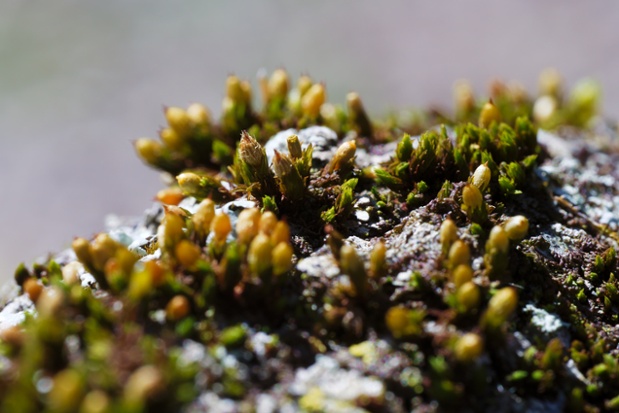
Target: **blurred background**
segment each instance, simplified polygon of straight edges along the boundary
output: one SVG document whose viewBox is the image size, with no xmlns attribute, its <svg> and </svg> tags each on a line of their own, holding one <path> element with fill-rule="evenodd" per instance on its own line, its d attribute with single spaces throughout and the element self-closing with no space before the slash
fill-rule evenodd
<svg viewBox="0 0 619 413">
<path fill-rule="evenodd" d="M 359 91 L 371 115 L 381 115 L 390 109 L 425 106 L 432 104 L 451 105 L 454 80 L 468 78 L 481 93 L 492 78 L 518 79 L 534 92 L 540 70 L 553 65 L 561 71 L 569 85 L 588 75 L 602 83 L 605 115 L 619 119 L 619 2 L 535 1 L 444 1 L 440 2 L 355 0 L 294 2 L 279 0 L 243 2 L 178 1 L 74 0 L 0 0 L 0 270 L 0 284 L 9 281 L 16 265 L 67 247 L 75 236 L 91 236 L 102 229 L 106 214 L 140 215 L 162 186 L 159 174 L 143 165 L 134 154 L 130 141 L 141 136 L 154 137 L 164 121 L 161 106 L 203 102 L 218 115 L 226 76 L 231 73 L 255 80 L 257 69 L 285 67 L 295 79 L 301 72 L 326 82 L 330 101 L 343 103 L 347 92 Z"/>
</svg>

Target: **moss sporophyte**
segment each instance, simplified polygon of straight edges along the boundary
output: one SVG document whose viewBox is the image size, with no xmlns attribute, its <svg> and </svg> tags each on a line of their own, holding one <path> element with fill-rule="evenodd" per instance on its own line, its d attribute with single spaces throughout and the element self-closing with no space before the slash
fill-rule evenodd
<svg viewBox="0 0 619 413">
<path fill-rule="evenodd" d="M 325 84 L 302 75 L 295 84 L 284 69 L 258 76 L 262 105 L 256 105 L 251 83 L 232 75 L 227 79 L 219 122 L 203 104 L 166 108 L 158 140 L 140 138 L 134 148 L 145 163 L 170 175 L 172 184 L 156 194 L 157 205 L 137 224 L 115 228 L 92 239 L 75 238 L 71 249 L 30 267 L 21 264 L 14 274 L 20 293 L 0 309 L 0 412 L 109 413 L 227 411 L 282 411 L 492 411 L 500 407 L 523 412 L 541 404 L 551 411 L 602 411 L 618 409 L 619 286 L 617 280 L 617 222 L 607 218 L 618 211 L 619 187 L 600 175 L 619 179 L 613 168 L 619 158 L 615 131 L 598 116 L 599 88 L 592 80 L 579 83 L 568 94 L 557 71 L 545 71 L 540 78 L 540 95 L 531 99 L 519 84 L 492 82 L 489 95 L 478 99 L 471 85 L 463 80 L 455 85 L 455 114 L 435 110 L 371 119 L 359 94 L 348 93 L 344 107 L 328 102 Z"/>
</svg>

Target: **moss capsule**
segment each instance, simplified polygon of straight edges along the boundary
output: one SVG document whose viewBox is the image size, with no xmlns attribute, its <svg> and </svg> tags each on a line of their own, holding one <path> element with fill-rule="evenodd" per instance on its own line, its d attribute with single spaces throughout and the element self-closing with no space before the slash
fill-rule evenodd
<svg viewBox="0 0 619 413">
<path fill-rule="evenodd" d="M 198 206 L 197 210 L 191 218 L 196 232 L 202 240 L 209 234 L 212 220 L 215 216 L 215 203 L 210 199 L 204 199 Z"/>
<path fill-rule="evenodd" d="M 83 268 L 82 264 L 77 261 L 73 261 L 68 263 L 62 267 L 62 277 L 65 284 L 70 285 L 76 284 L 80 282 L 79 271 Z"/>
<path fill-rule="evenodd" d="M 86 394 L 80 406 L 79 413 L 106 413 L 110 411 L 110 402 L 109 398 L 105 392 L 101 390 L 93 390 Z"/>
<path fill-rule="evenodd" d="M 28 278 L 23 284 L 23 289 L 33 303 L 36 303 L 39 299 L 43 290 L 43 286 L 37 279 L 33 278 Z"/>
<path fill-rule="evenodd" d="M 176 258 L 181 265 L 186 268 L 192 268 L 196 263 L 200 257 L 202 252 L 199 246 L 188 240 L 182 240 L 175 246 L 175 254 Z"/>
<path fill-rule="evenodd" d="M 518 296 L 515 289 L 512 287 L 505 287 L 496 292 L 489 302 L 487 312 L 488 318 L 500 324 L 507 320 L 516 309 L 518 301 Z"/>
<path fill-rule="evenodd" d="M 156 199 L 163 204 L 170 205 L 178 205 L 184 198 L 183 192 L 182 192 L 181 188 L 177 187 L 170 187 L 161 190 L 156 193 Z"/>
<path fill-rule="evenodd" d="M 469 264 L 461 264 L 453 269 L 452 273 L 452 277 L 456 290 L 466 283 L 472 281 L 474 274 L 473 270 Z"/>
<path fill-rule="evenodd" d="M 160 138 L 162 142 L 163 142 L 165 146 L 173 151 L 180 151 L 186 143 L 186 139 L 175 130 L 171 128 L 163 128 L 159 133 Z"/>
<path fill-rule="evenodd" d="M 465 313 L 475 309 L 479 306 L 480 302 L 480 293 L 479 288 L 476 284 L 471 281 L 465 283 L 457 290 L 456 295 L 457 302 L 460 309 Z"/>
<path fill-rule="evenodd" d="M 340 265 L 342 272 L 348 275 L 353 285 L 358 296 L 363 297 L 366 293 L 368 286 L 367 282 L 368 278 L 364 263 L 358 255 L 354 247 L 346 244 L 340 248 Z"/>
<path fill-rule="evenodd" d="M 501 254 L 505 254 L 508 252 L 509 244 L 509 240 L 508 235 L 504 229 L 499 226 L 494 226 L 490 232 L 488 240 L 486 246 L 487 254 L 488 252 L 492 253 L 492 249 Z"/>
<path fill-rule="evenodd" d="M 189 314 L 190 310 L 190 305 L 189 301 L 186 296 L 180 295 L 176 295 L 170 300 L 166 306 L 166 315 L 167 319 L 172 321 L 176 321 L 180 320 L 184 318 Z"/>
<path fill-rule="evenodd" d="M 240 212 L 236 225 L 236 231 L 239 244 L 246 244 L 250 242 L 257 234 L 259 230 L 259 225 L 261 217 L 259 209 L 255 208 L 244 209 L 244 210 Z"/>
<path fill-rule="evenodd" d="M 202 133 L 205 133 L 208 129 L 210 125 L 211 121 L 211 116 L 208 108 L 203 105 L 199 103 L 193 103 L 188 107 L 186 112 L 192 126 Z"/>
<path fill-rule="evenodd" d="M 450 268 L 454 268 L 459 265 L 464 264 L 468 265 L 470 262 L 470 249 L 468 245 L 464 241 L 460 240 L 456 240 L 452 245 L 449 250 L 448 259 L 448 263 Z"/>
<path fill-rule="evenodd" d="M 58 373 L 54 376 L 52 388 L 48 396 L 48 402 L 51 409 L 56 412 L 71 412 L 76 410 L 81 403 L 85 388 L 83 380 L 79 373 L 72 369 L 67 369 Z"/>
<path fill-rule="evenodd" d="M 229 217 L 226 213 L 218 212 L 214 217 L 211 223 L 211 230 L 214 234 L 215 240 L 220 243 L 225 241 L 228 235 L 232 229 L 231 222 Z"/>
<path fill-rule="evenodd" d="M 270 236 L 273 232 L 278 222 L 277 216 L 273 212 L 269 211 L 265 211 L 260 217 L 259 228 L 261 232 L 265 234 Z"/>
<path fill-rule="evenodd" d="M 483 339 L 478 334 L 472 333 L 466 333 L 459 338 L 455 345 L 454 352 L 455 357 L 459 362 L 468 363 L 475 361 L 482 353 L 484 348 Z"/>
<path fill-rule="evenodd" d="M 309 88 L 302 96 L 301 101 L 301 106 L 304 116 L 313 119 L 317 118 L 320 112 L 320 107 L 325 103 L 326 97 L 326 93 L 324 85 L 317 83 Z"/>
<path fill-rule="evenodd" d="M 292 268 L 292 263 L 293 251 L 292 247 L 289 243 L 281 242 L 273 249 L 272 254 L 273 274 L 277 276 L 285 273 Z"/>
<path fill-rule="evenodd" d="M 378 241 L 375 245 L 370 255 L 370 274 L 372 278 L 379 279 L 387 275 L 387 267 L 386 254 L 387 250 L 386 245 L 383 241 Z"/>
<path fill-rule="evenodd" d="M 327 170 L 331 173 L 335 171 L 338 171 L 346 167 L 351 167 L 355 157 L 356 149 L 356 143 L 353 139 L 352 141 L 348 141 L 341 144 L 336 151 L 336 152 L 329 164 Z"/>
<path fill-rule="evenodd" d="M 276 69 L 272 74 L 268 81 L 267 88 L 269 99 L 283 99 L 287 97 L 289 86 L 289 79 L 288 75 L 286 71 L 282 69 Z"/>
<path fill-rule="evenodd" d="M 462 199 L 463 203 L 467 208 L 469 210 L 473 211 L 477 210 L 482 207 L 483 201 L 483 197 L 480 191 L 476 186 L 468 184 L 463 188 L 462 195 Z"/>
<path fill-rule="evenodd" d="M 488 128 L 493 122 L 499 122 L 501 118 L 501 115 L 498 109 L 490 99 L 482 108 L 479 117 L 478 123 L 480 127 Z"/>
<path fill-rule="evenodd" d="M 144 365 L 132 373 L 127 382 L 124 388 L 124 397 L 129 403 L 141 405 L 150 399 L 154 398 L 158 393 L 164 389 L 165 384 L 164 377 L 158 368 L 152 365 Z"/>
<path fill-rule="evenodd" d="M 448 218 L 442 223 L 439 231 L 440 239 L 441 244 L 443 253 L 446 255 L 452 245 L 458 238 L 458 229 L 454 221 Z"/>
<path fill-rule="evenodd" d="M 273 249 L 269 237 L 261 233 L 252 240 L 247 254 L 247 258 L 250 269 L 253 274 L 259 277 L 263 277 L 267 275 L 272 266 L 272 253 Z"/>
<path fill-rule="evenodd" d="M 487 164 L 480 164 L 476 169 L 473 174 L 472 178 L 471 183 L 476 187 L 482 192 L 487 188 L 490 182 L 491 178 L 491 171 Z"/>
<path fill-rule="evenodd" d="M 275 225 L 272 232 L 270 236 L 271 241 L 274 246 L 282 242 L 290 243 L 290 229 L 288 224 L 284 221 L 278 221 Z"/>
<path fill-rule="evenodd" d="M 161 157 L 163 151 L 163 147 L 161 143 L 151 139 L 147 138 L 141 138 L 136 140 L 134 144 L 136 151 L 141 158 L 149 164 L 153 165 L 157 165 Z"/>
<path fill-rule="evenodd" d="M 509 218 L 504 224 L 504 229 L 507 235 L 511 240 L 518 241 L 522 239 L 527 235 L 529 227 L 529 222 L 527 218 L 521 215 L 520 215 Z"/>
<path fill-rule="evenodd" d="M 165 116 L 168 123 L 171 129 L 175 131 L 178 135 L 182 136 L 186 136 L 190 134 L 192 128 L 191 121 L 185 110 L 179 107 L 168 107 L 165 111 Z"/>
</svg>

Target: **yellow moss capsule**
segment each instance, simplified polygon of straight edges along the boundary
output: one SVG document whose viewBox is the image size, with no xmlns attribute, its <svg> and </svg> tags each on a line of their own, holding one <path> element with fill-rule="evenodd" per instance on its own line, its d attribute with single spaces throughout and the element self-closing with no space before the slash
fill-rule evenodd
<svg viewBox="0 0 619 413">
<path fill-rule="evenodd" d="M 79 271 L 83 268 L 82 264 L 77 261 L 73 261 L 68 263 L 62 267 L 62 277 L 65 284 L 70 285 L 76 284 L 80 282 Z"/>
<path fill-rule="evenodd" d="M 172 213 L 166 213 L 158 232 L 158 238 L 160 246 L 161 247 L 171 253 L 173 249 L 183 236 L 184 221 L 179 215 Z"/>
<path fill-rule="evenodd" d="M 527 235 L 529 227 L 529 222 L 527 218 L 521 215 L 520 215 L 509 218 L 504 224 L 504 228 L 507 235 L 509 239 L 513 240 L 518 241 L 522 239 Z"/>
<path fill-rule="evenodd" d="M 540 74 L 538 82 L 539 89 L 540 95 L 546 95 L 555 97 L 559 97 L 562 95 L 563 81 L 562 77 L 560 73 L 557 69 L 553 68 L 545 68 Z"/>
<path fill-rule="evenodd" d="M 487 188 L 490 182 L 491 178 L 491 171 L 487 164 L 480 164 L 476 169 L 473 174 L 472 178 L 471 183 L 476 187 L 482 192 Z"/>
<path fill-rule="evenodd" d="M 480 114 L 478 123 L 480 127 L 488 128 L 493 122 L 499 122 L 501 118 L 501 115 L 498 109 L 490 99 L 482 108 Z"/>
<path fill-rule="evenodd" d="M 373 278 L 378 279 L 384 277 L 387 273 L 387 266 L 386 255 L 387 249 L 385 243 L 382 241 L 378 241 L 375 245 L 370 255 L 370 274 Z"/>
<path fill-rule="evenodd" d="M 398 339 L 420 334 L 422 330 L 420 323 L 414 321 L 411 316 L 411 310 L 404 307 L 396 306 L 398 307 L 392 307 L 386 312 L 385 319 L 386 326 L 389 330 L 394 338 Z"/>
<path fill-rule="evenodd" d="M 466 333 L 458 339 L 455 345 L 454 352 L 455 357 L 459 362 L 468 363 L 475 361 L 482 353 L 484 348 L 483 339 L 478 334 L 472 333 Z"/>
<path fill-rule="evenodd" d="M 265 158 L 265 153 L 261 144 L 244 130 L 241 135 L 241 139 L 239 143 L 238 151 L 240 159 L 244 162 L 252 166 L 257 167 L 261 165 Z"/>
<path fill-rule="evenodd" d="M 265 276 L 272 267 L 272 253 L 273 249 L 269 237 L 261 233 L 260 233 L 251 242 L 247 255 L 248 264 L 252 273 L 260 277 Z"/>
<path fill-rule="evenodd" d="M 354 92 L 349 92 L 346 97 L 347 103 L 348 108 L 350 112 L 357 112 L 364 111 L 363 105 L 360 97 L 358 93 Z"/>
<path fill-rule="evenodd" d="M 439 231 L 440 239 L 441 244 L 443 252 L 446 254 L 451 246 L 458 238 L 458 229 L 454 221 L 448 218 L 442 223 Z"/>
<path fill-rule="evenodd" d="M 367 281 L 367 273 L 363 262 L 357 253 L 355 247 L 345 244 L 340 249 L 340 265 L 342 272 L 348 275 L 356 291 L 357 295 L 361 296 L 365 295 L 368 286 Z"/>
<path fill-rule="evenodd" d="M 190 310 L 190 305 L 189 301 L 186 296 L 180 295 L 176 295 L 169 301 L 166 307 L 166 316 L 169 320 L 174 321 L 180 320 L 188 315 Z"/>
<path fill-rule="evenodd" d="M 456 294 L 456 298 L 460 309 L 464 311 L 464 312 L 468 312 L 478 307 L 480 303 L 480 293 L 479 288 L 476 284 L 471 281 L 465 283 L 457 290 Z"/>
<path fill-rule="evenodd" d="M 246 105 L 250 105 L 252 97 L 252 88 L 250 82 L 246 80 L 245 80 L 241 82 L 241 89 L 243 94 L 243 98 L 242 102 Z"/>
<path fill-rule="evenodd" d="M 468 209 L 472 210 L 476 210 L 481 208 L 483 201 L 483 197 L 480 191 L 477 187 L 473 185 L 468 184 L 463 188 L 462 195 L 462 199 L 464 204 Z"/>
<path fill-rule="evenodd" d="M 455 83 L 453 91 L 454 91 L 454 97 L 455 107 L 457 112 L 462 114 L 467 113 L 473 110 L 475 106 L 475 99 L 473 90 L 472 86 L 469 81 L 464 80 L 460 80 Z"/>
<path fill-rule="evenodd" d="M 557 112 L 558 108 L 558 104 L 557 99 L 553 97 L 548 95 L 544 95 L 536 99 L 533 108 L 533 119 L 537 122 L 543 124 L 550 121 Z"/>
<path fill-rule="evenodd" d="M 191 121 L 186 111 L 179 107 L 168 107 L 165 111 L 165 116 L 170 128 L 175 131 L 178 135 L 182 136 L 186 136 L 191 134 L 192 128 Z"/>
<path fill-rule="evenodd" d="M 320 112 L 320 107 L 325 103 L 326 97 L 326 93 L 324 85 L 317 83 L 312 85 L 302 97 L 301 100 L 301 105 L 304 116 L 312 119 L 317 118 Z"/>
<path fill-rule="evenodd" d="M 170 187 L 160 190 L 156 195 L 156 199 L 163 204 L 172 205 L 178 205 L 184 198 L 181 188 L 177 187 Z"/>
<path fill-rule="evenodd" d="M 160 286 L 163 282 L 165 278 L 165 270 L 156 260 L 145 261 L 144 266 L 145 272 L 150 280 L 150 284 L 156 287 Z"/>
<path fill-rule="evenodd" d="M 507 320 L 517 307 L 518 297 L 516 290 L 512 287 L 505 287 L 495 293 L 489 302 L 487 312 L 487 316 L 490 322 L 495 325 L 500 324 Z"/>
<path fill-rule="evenodd" d="M 297 88 L 300 92 L 300 96 L 302 96 L 311 88 L 313 83 L 310 77 L 305 75 L 301 76 L 300 76 L 297 82 Z"/>
<path fill-rule="evenodd" d="M 487 243 L 487 248 L 494 249 L 499 252 L 504 254 L 508 252 L 509 246 L 509 242 L 508 235 L 505 230 L 499 226 L 494 226 L 490 232 L 489 237 Z"/>
<path fill-rule="evenodd" d="M 278 222 L 277 217 L 273 212 L 269 211 L 265 211 L 262 215 L 260 219 L 259 226 L 261 232 L 265 234 L 270 236 L 273 232 Z"/>
<path fill-rule="evenodd" d="M 157 396 L 164 388 L 165 384 L 163 375 L 157 367 L 150 365 L 144 365 L 131 374 L 124 388 L 124 396 L 127 401 L 131 403 L 141 404 Z"/>
<path fill-rule="evenodd" d="M 151 293 L 154 285 L 154 279 L 149 271 L 140 271 L 133 274 L 130 279 L 129 286 L 127 294 L 133 301 L 139 301 Z"/>
<path fill-rule="evenodd" d="M 277 276 L 285 273 L 292 268 L 292 264 L 293 250 L 291 245 L 285 242 L 281 242 L 273 249 L 272 254 L 273 274 Z"/>
<path fill-rule="evenodd" d="M 449 251 L 448 258 L 449 268 L 455 268 L 459 265 L 463 264 L 468 265 L 470 262 L 470 249 L 468 245 L 464 241 L 460 240 L 456 240 L 452 245 Z"/>
<path fill-rule="evenodd" d="M 34 303 L 38 301 L 43 290 L 43 286 L 37 279 L 33 278 L 28 278 L 23 284 L 23 288 L 24 292 L 28 295 L 29 299 Z"/>
<path fill-rule="evenodd" d="M 121 246 L 107 234 L 101 233 L 95 237 L 91 245 L 92 249 L 93 264 L 96 269 L 100 271 L 104 270 L 106 262 L 115 255 L 117 250 Z"/>
<path fill-rule="evenodd" d="M 200 192 L 202 187 L 201 185 L 202 179 L 200 176 L 192 172 L 185 172 L 178 175 L 176 179 L 182 191 L 187 194 L 194 194 Z"/>
<path fill-rule="evenodd" d="M 147 138 L 140 138 L 135 141 L 134 145 L 137 153 L 143 159 L 148 163 L 152 165 L 156 165 L 159 161 L 163 150 L 163 146 L 160 142 Z"/>
<path fill-rule="evenodd" d="M 182 149 L 186 141 L 186 139 L 176 131 L 173 129 L 168 127 L 161 130 L 159 133 L 160 138 L 164 145 L 173 151 L 178 151 Z"/>
<path fill-rule="evenodd" d="M 456 290 L 466 283 L 473 280 L 474 273 L 470 265 L 466 264 L 459 264 L 452 272 L 452 278 L 455 285 Z"/>
<path fill-rule="evenodd" d="M 286 97 L 288 93 L 289 85 L 289 79 L 288 75 L 286 71 L 282 69 L 276 69 L 272 74 L 268 82 L 267 88 L 269 97 L 270 99 L 277 98 L 282 99 Z"/>
<path fill-rule="evenodd" d="M 206 132 L 211 122 L 211 116 L 209 111 L 207 107 L 199 103 L 193 103 L 188 107 L 186 112 L 192 126 L 202 132 Z"/>
<path fill-rule="evenodd" d="M 48 396 L 48 404 L 52 411 L 57 412 L 71 412 L 76 410 L 81 403 L 84 392 L 84 385 L 81 375 L 76 371 L 69 368 L 58 373 L 54 376 L 52 388 Z"/>
<path fill-rule="evenodd" d="M 343 143 L 339 146 L 330 163 L 329 164 L 328 171 L 331 172 L 337 171 L 350 164 L 355 157 L 356 149 L 356 142 L 352 140 Z"/>
<path fill-rule="evenodd" d="M 229 217 L 226 213 L 218 212 L 214 217 L 211 223 L 211 230 L 214 234 L 215 240 L 220 243 L 225 241 L 228 235 L 232 229 L 231 222 Z"/>
<path fill-rule="evenodd" d="M 249 243 L 257 234 L 259 230 L 259 225 L 261 216 L 260 212 L 258 208 L 250 208 L 242 210 L 239 216 L 236 225 L 236 230 L 238 241 L 239 243 L 244 244 Z"/>
<path fill-rule="evenodd" d="M 79 409 L 79 413 L 108 413 L 110 408 L 110 402 L 109 398 L 105 392 L 100 390 L 93 390 L 88 393 L 84 398 Z"/>
<path fill-rule="evenodd" d="M 194 228 L 199 235 L 199 236 L 204 238 L 208 235 L 212 221 L 215 215 L 215 203 L 210 199 L 204 199 L 199 205 L 195 213 L 191 218 L 194 225 Z"/>
<path fill-rule="evenodd" d="M 299 139 L 297 135 L 291 135 L 291 136 L 287 138 L 287 144 L 290 155 L 293 159 L 298 159 L 302 157 L 303 155 L 302 146 Z"/>
<path fill-rule="evenodd" d="M 186 268 L 192 268 L 201 256 L 201 250 L 199 246 L 188 240 L 182 240 L 175 246 L 175 254 L 176 258 L 181 265 Z"/>
<path fill-rule="evenodd" d="M 76 238 L 72 243 L 72 248 L 78 260 L 87 266 L 91 266 L 93 258 L 92 255 L 92 249 L 89 241 L 83 238 Z"/>
<path fill-rule="evenodd" d="M 64 302 L 65 296 L 63 291 L 59 288 L 55 286 L 44 288 L 41 292 L 36 304 L 37 310 L 41 317 L 47 317 L 56 316 L 59 310 L 62 306 Z"/>
<path fill-rule="evenodd" d="M 236 76 L 232 75 L 227 78 L 226 83 L 226 97 L 232 101 L 232 103 L 240 103 L 244 102 L 245 94 L 241 85 L 241 80 Z"/>
<path fill-rule="evenodd" d="M 275 226 L 271 234 L 270 238 L 273 245 L 276 245 L 282 242 L 290 243 L 290 229 L 288 224 L 284 221 L 279 221 Z"/>
</svg>

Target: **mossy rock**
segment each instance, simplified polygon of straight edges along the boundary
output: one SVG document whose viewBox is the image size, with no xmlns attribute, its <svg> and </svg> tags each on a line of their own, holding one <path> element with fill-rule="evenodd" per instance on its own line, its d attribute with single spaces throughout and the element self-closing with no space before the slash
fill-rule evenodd
<svg viewBox="0 0 619 413">
<path fill-rule="evenodd" d="M 221 122 L 214 123 L 206 107 L 167 108 L 167 125 L 159 140 L 138 139 L 136 149 L 145 162 L 176 177 L 178 182 L 156 194 L 159 202 L 137 220 L 119 220 L 92 240 L 74 239 L 73 247 L 31 267 L 22 265 L 15 271 L 16 286 L 6 292 L 0 312 L 0 412 L 268 412 L 283 411 L 332 412 L 479 411 L 609 411 L 619 409 L 619 289 L 616 251 L 619 247 L 619 186 L 617 130 L 596 115 L 599 91 L 593 83 L 582 83 L 569 96 L 545 73 L 541 97 L 529 99 L 517 88 L 493 83 L 491 100 L 476 100 L 467 84 L 457 85 L 455 116 L 433 110 L 417 112 L 409 118 L 369 119 L 357 94 L 347 96 L 347 109 L 325 102 L 325 87 L 303 76 L 293 88 L 285 71 L 276 71 L 270 79 L 260 79 L 264 106 L 254 111 L 250 83 L 229 77 Z"/>
</svg>

